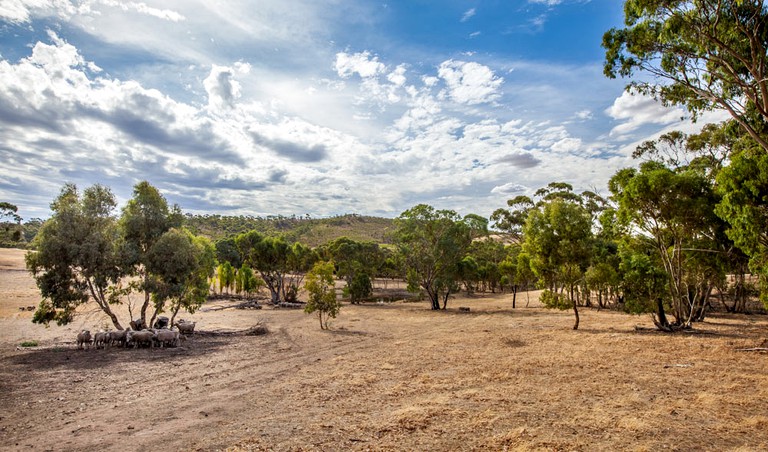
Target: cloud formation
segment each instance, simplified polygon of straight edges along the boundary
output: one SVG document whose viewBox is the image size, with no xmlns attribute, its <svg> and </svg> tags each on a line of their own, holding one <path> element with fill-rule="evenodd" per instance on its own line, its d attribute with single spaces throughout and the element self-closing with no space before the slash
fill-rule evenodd
<svg viewBox="0 0 768 452">
<path fill-rule="evenodd" d="M 320 216 L 349 212 L 394 216 L 418 202 L 487 216 L 511 195 L 528 193 L 555 180 L 571 182 L 578 189 L 601 187 L 615 170 L 631 163 L 629 145 L 635 140 L 676 122 L 659 122 L 658 106 L 620 96 L 622 87 L 601 77 L 598 63 L 568 65 L 507 55 L 481 47 L 493 38 L 485 20 L 492 13 L 468 8 L 460 18 L 478 27 L 455 32 L 462 45 L 448 50 L 416 45 L 402 46 L 383 31 L 397 19 L 381 13 L 381 4 L 340 0 L 329 7 L 325 2 L 264 0 L 257 9 L 246 2 L 177 2 L 94 0 L 10 0 L 0 3 L 1 36 L 0 56 L 0 197 L 21 205 L 27 217 L 48 215 L 48 204 L 65 180 L 84 186 L 97 182 L 111 185 L 123 202 L 136 181 L 147 179 L 186 210 L 241 214 L 309 213 Z M 521 21 L 531 20 L 557 1 L 522 12 Z M 483 30 L 483 39 L 468 40 L 471 30 Z M 445 17 L 455 28 L 457 11 Z M 46 26 L 58 31 L 41 38 Z"/>
<path fill-rule="evenodd" d="M 647 124 L 654 124 L 665 125 L 682 121 L 685 117 L 684 111 L 679 108 L 671 108 L 665 107 L 650 97 L 639 94 L 634 94 L 624 91 L 605 112 L 612 118 L 622 122 L 610 131 L 610 136 L 624 136 L 634 131 Z"/>
<path fill-rule="evenodd" d="M 438 76 L 443 79 L 447 86 L 447 96 L 458 103 L 473 105 L 490 102 L 497 99 L 501 96 L 499 89 L 505 79 L 495 75 L 491 68 L 475 62 L 468 62 L 452 60 L 442 62 L 438 69 Z"/>
</svg>

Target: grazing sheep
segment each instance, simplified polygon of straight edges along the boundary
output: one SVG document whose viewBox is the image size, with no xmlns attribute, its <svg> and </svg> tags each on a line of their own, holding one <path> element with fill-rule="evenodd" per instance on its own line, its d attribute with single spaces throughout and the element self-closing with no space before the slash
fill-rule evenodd
<svg viewBox="0 0 768 452">
<path fill-rule="evenodd" d="M 160 329 L 155 332 L 155 339 L 162 349 L 166 345 L 177 347 L 180 341 L 180 334 L 178 331 L 174 331 L 166 329 Z"/>
<path fill-rule="evenodd" d="M 126 345 L 126 340 L 127 334 L 129 330 L 125 329 L 123 330 L 113 331 L 109 332 L 109 343 L 113 345 L 117 343 L 125 347 Z"/>
<path fill-rule="evenodd" d="M 109 342 L 110 332 L 100 331 L 94 334 L 94 348 L 105 348 Z"/>
<path fill-rule="evenodd" d="M 152 348 L 154 334 L 152 331 L 146 330 L 142 330 L 140 331 L 128 331 L 126 340 L 128 344 L 132 343 L 135 348 L 145 344 Z"/>
<path fill-rule="evenodd" d="M 180 333 L 185 335 L 189 334 L 193 334 L 196 323 L 197 322 L 180 322 L 175 325 L 178 327 Z"/>
<path fill-rule="evenodd" d="M 77 336 L 77 345 L 78 349 L 87 348 L 90 344 L 92 339 L 91 334 L 89 330 L 82 330 Z"/>
</svg>

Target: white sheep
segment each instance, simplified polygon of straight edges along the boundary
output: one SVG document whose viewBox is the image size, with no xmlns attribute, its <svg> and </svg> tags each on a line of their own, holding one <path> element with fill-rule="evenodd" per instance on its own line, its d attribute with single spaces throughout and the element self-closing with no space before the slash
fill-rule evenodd
<svg viewBox="0 0 768 452">
<path fill-rule="evenodd" d="M 115 345 L 113 344 L 118 343 L 125 347 L 126 345 L 126 340 L 127 334 L 129 330 L 126 329 L 122 330 L 113 331 L 109 332 L 109 340 L 110 344 Z"/>
<path fill-rule="evenodd" d="M 180 322 L 175 325 L 178 327 L 180 333 L 185 335 L 194 333 L 196 322 Z"/>
<path fill-rule="evenodd" d="M 87 348 L 90 344 L 92 339 L 91 334 L 89 330 L 82 330 L 77 336 L 77 345 L 78 349 Z"/>
<path fill-rule="evenodd" d="M 160 329 L 155 332 L 155 339 L 162 349 L 167 343 L 167 345 L 175 347 L 179 345 L 180 337 L 179 331 L 174 331 L 166 329 Z"/>
<path fill-rule="evenodd" d="M 142 330 L 140 331 L 129 331 L 127 334 L 127 343 L 133 343 L 135 349 L 142 344 L 147 344 L 152 348 L 154 334 L 152 331 L 146 330 Z"/>
<path fill-rule="evenodd" d="M 94 334 L 94 348 L 105 348 L 109 341 L 110 333 L 102 330 Z"/>
</svg>

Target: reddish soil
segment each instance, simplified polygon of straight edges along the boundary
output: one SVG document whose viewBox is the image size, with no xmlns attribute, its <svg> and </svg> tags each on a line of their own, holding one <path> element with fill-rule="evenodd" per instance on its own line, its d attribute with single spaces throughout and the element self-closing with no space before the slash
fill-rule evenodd
<svg viewBox="0 0 768 452">
<path fill-rule="evenodd" d="M 104 317 L 90 306 L 68 327 L 32 325 L 32 312 L 18 310 L 40 301 L 31 277 L 23 269 L 23 251 L 0 250 L 0 449 L 15 450 L 657 450 L 768 450 L 768 354 L 738 350 L 759 346 L 768 334 L 768 319 L 764 316 L 713 315 L 692 332 L 671 335 L 652 332 L 649 318 L 583 309 L 580 330 L 572 331 L 572 314 L 540 309 L 534 293 L 528 309 L 524 293 L 513 310 L 510 294 L 463 297 L 450 300 L 448 312 L 431 312 L 425 302 L 345 305 L 330 331 L 321 331 L 316 318 L 297 310 L 235 310 L 235 301 L 213 301 L 188 319 L 197 321 L 198 332 L 179 348 L 77 350 L 73 341 L 79 328 L 98 329 L 106 325 Z M 271 332 L 250 337 L 242 332 L 261 322 Z M 20 347 L 22 341 L 38 341 L 38 347 Z M 458 312 L 459 305 L 472 308 L 470 313 Z"/>
</svg>

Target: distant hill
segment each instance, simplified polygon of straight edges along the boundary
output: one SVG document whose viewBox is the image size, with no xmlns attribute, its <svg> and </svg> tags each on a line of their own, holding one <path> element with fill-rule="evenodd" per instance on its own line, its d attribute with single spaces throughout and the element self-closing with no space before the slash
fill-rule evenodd
<svg viewBox="0 0 768 452">
<path fill-rule="evenodd" d="M 313 247 L 318 246 L 336 238 L 344 236 L 360 241 L 371 241 L 381 244 L 391 243 L 390 233 L 393 229 L 393 219 L 349 214 L 326 218 L 317 219 L 308 217 L 282 216 L 255 217 L 251 216 L 196 215 L 185 214 L 185 224 L 193 233 L 205 236 L 214 241 L 252 230 L 256 230 L 265 234 L 282 234 L 289 242 L 297 241 Z"/>
</svg>

